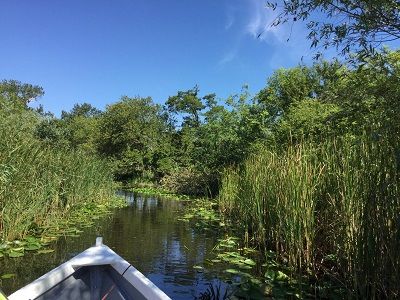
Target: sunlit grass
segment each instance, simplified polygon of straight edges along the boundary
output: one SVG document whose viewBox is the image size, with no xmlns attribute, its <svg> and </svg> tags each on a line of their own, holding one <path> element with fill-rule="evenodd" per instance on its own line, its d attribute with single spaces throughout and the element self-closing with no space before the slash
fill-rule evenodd
<svg viewBox="0 0 400 300">
<path fill-rule="evenodd" d="M 81 152 L 51 147 L 37 140 L 31 133 L 34 120 L 29 121 L 30 113 L 23 115 L 1 115 L 0 141 L 0 239 L 9 240 L 20 238 L 40 227 L 46 226 L 68 215 L 69 211 L 85 202 L 94 202 L 99 203 L 112 197 L 114 190 L 111 174 L 106 164 L 95 157 L 90 157 Z"/>
<path fill-rule="evenodd" d="M 396 141 L 383 137 L 373 139 L 366 136 L 357 138 L 338 139 L 317 145 L 305 142 L 300 145 L 288 147 L 284 152 L 280 152 L 264 150 L 250 157 L 242 168 L 226 169 L 220 195 L 220 206 L 222 211 L 246 231 L 245 236 L 262 246 L 276 251 L 281 259 L 300 272 L 307 272 L 315 276 L 332 275 L 346 283 L 354 295 L 365 297 L 382 296 L 394 297 L 399 295 L 400 269 L 400 221 L 400 162 L 399 145 Z"/>
</svg>

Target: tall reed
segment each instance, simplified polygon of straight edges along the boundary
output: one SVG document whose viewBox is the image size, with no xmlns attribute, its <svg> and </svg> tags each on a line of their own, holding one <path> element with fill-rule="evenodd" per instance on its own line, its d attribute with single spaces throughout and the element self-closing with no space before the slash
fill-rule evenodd
<svg viewBox="0 0 400 300">
<path fill-rule="evenodd" d="M 61 218 L 67 216 L 68 211 L 85 202 L 100 202 L 113 196 L 113 187 L 112 176 L 105 163 L 94 157 L 90 157 L 79 151 L 71 151 L 47 146 L 33 136 L 32 131 L 37 118 L 30 112 L 15 114 L 0 113 L 0 120 L 0 239 L 11 240 L 22 237 L 38 226 L 48 225 L 55 222 Z"/>
<path fill-rule="evenodd" d="M 400 257 L 400 165 L 400 143 L 386 137 L 373 138 L 367 135 L 357 138 L 344 138 L 328 141 L 318 145 L 305 142 L 299 145 L 289 147 L 282 152 L 263 150 L 249 158 L 242 168 L 227 169 L 223 177 L 220 199 L 220 206 L 223 213 L 246 228 L 251 237 L 261 245 L 273 249 L 294 268 L 300 272 L 307 269 L 315 273 L 322 272 L 329 261 L 338 269 L 336 276 L 341 276 L 356 297 L 400 296 Z"/>
</svg>

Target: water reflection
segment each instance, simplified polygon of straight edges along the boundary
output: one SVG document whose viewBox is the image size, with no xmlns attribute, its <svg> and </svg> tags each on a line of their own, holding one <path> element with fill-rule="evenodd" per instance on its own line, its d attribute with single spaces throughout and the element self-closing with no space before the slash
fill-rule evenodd
<svg viewBox="0 0 400 300">
<path fill-rule="evenodd" d="M 141 196 L 128 192 L 119 192 L 129 203 L 128 207 L 116 210 L 113 214 L 98 221 L 96 226 L 87 229 L 77 238 L 61 238 L 53 246 L 56 252 L 45 255 L 35 255 L 29 254 L 19 259 L 4 259 L 0 261 L 0 273 L 17 273 L 17 278 L 2 281 L 2 289 L 8 294 L 30 282 L 87 248 L 93 245 L 97 235 L 103 236 L 106 244 L 147 276 L 173 299 L 190 299 L 197 296 L 206 290 L 209 282 L 213 281 L 213 276 L 206 273 L 200 273 L 193 269 L 193 265 L 201 265 L 214 246 L 216 237 L 211 234 L 201 234 L 194 231 L 189 225 L 177 221 L 178 213 L 186 203 L 163 198 Z"/>
</svg>

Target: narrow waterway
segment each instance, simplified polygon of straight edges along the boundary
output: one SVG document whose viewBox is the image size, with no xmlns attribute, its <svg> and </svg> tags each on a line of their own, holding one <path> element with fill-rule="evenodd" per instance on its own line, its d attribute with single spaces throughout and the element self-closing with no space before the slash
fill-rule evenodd
<svg viewBox="0 0 400 300">
<path fill-rule="evenodd" d="M 180 213 L 186 203 L 157 197 L 138 195 L 128 192 L 120 192 L 126 199 L 129 205 L 125 208 L 115 210 L 113 214 L 100 219 L 95 226 L 86 229 L 77 237 L 65 237 L 52 244 L 55 251 L 49 254 L 34 255 L 29 253 L 23 257 L 11 259 L 4 258 L 0 260 L 0 274 L 11 273 L 18 274 L 14 278 L 2 280 L 1 287 L 5 293 L 9 294 L 30 282 L 94 244 L 96 236 L 101 235 L 104 239 L 104 243 L 128 261 L 143 273 L 173 299 L 193 299 L 197 297 L 207 289 L 210 283 L 220 285 L 219 281 L 215 279 L 213 273 L 204 273 L 197 270 L 192 266 L 201 265 L 210 254 L 218 236 L 212 233 L 200 233 L 191 228 L 189 224 L 177 220 Z"/>
</svg>

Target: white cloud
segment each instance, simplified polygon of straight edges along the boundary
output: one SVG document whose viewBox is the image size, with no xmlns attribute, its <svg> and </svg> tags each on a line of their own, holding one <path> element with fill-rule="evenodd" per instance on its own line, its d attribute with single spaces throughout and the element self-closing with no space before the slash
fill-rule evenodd
<svg viewBox="0 0 400 300">
<path fill-rule="evenodd" d="M 278 12 L 271 9 L 267 7 L 265 2 L 261 0 L 249 0 L 249 19 L 246 28 L 246 32 L 255 38 L 262 40 L 266 40 L 271 38 L 271 35 L 280 41 L 284 41 L 285 28 L 281 26 L 277 27 L 272 25 L 278 14 Z"/>
<path fill-rule="evenodd" d="M 235 59 L 237 54 L 237 50 L 235 49 L 233 50 L 228 52 L 219 60 L 218 65 L 220 65 L 220 66 L 228 63 Z"/>
<path fill-rule="evenodd" d="M 229 30 L 233 25 L 235 21 L 235 16 L 232 10 L 233 9 L 229 9 L 227 13 L 227 16 L 225 26 L 225 30 Z"/>
<path fill-rule="evenodd" d="M 265 0 L 247 0 L 249 10 L 247 22 L 245 28 L 245 34 L 252 36 L 255 39 L 267 43 L 277 49 L 281 49 L 269 53 L 269 60 L 275 67 L 277 64 L 282 65 L 289 60 L 297 61 L 303 58 L 308 61 L 312 56 L 312 50 L 309 49 L 310 44 L 306 37 L 307 35 L 307 30 L 304 23 L 300 22 L 289 22 L 281 24 L 277 26 L 272 25 L 280 13 L 279 8 L 275 11 L 267 7 Z"/>
<path fill-rule="evenodd" d="M 306 38 L 306 28 L 300 22 L 292 24 L 290 23 L 281 24 L 278 26 L 271 26 L 280 12 L 274 11 L 266 6 L 266 0 L 246 0 L 238 7 L 232 6 L 232 1 L 226 8 L 226 18 L 225 29 L 227 30 L 233 26 L 239 28 L 235 37 L 235 41 L 231 44 L 229 50 L 227 50 L 217 63 L 221 67 L 234 61 L 238 62 L 241 54 L 242 44 L 247 43 L 250 36 L 256 42 L 267 43 L 266 53 L 266 59 L 271 68 L 275 68 L 285 65 L 292 61 L 299 62 L 303 56 L 307 61 L 311 55 L 309 47 L 309 42 Z"/>
</svg>

